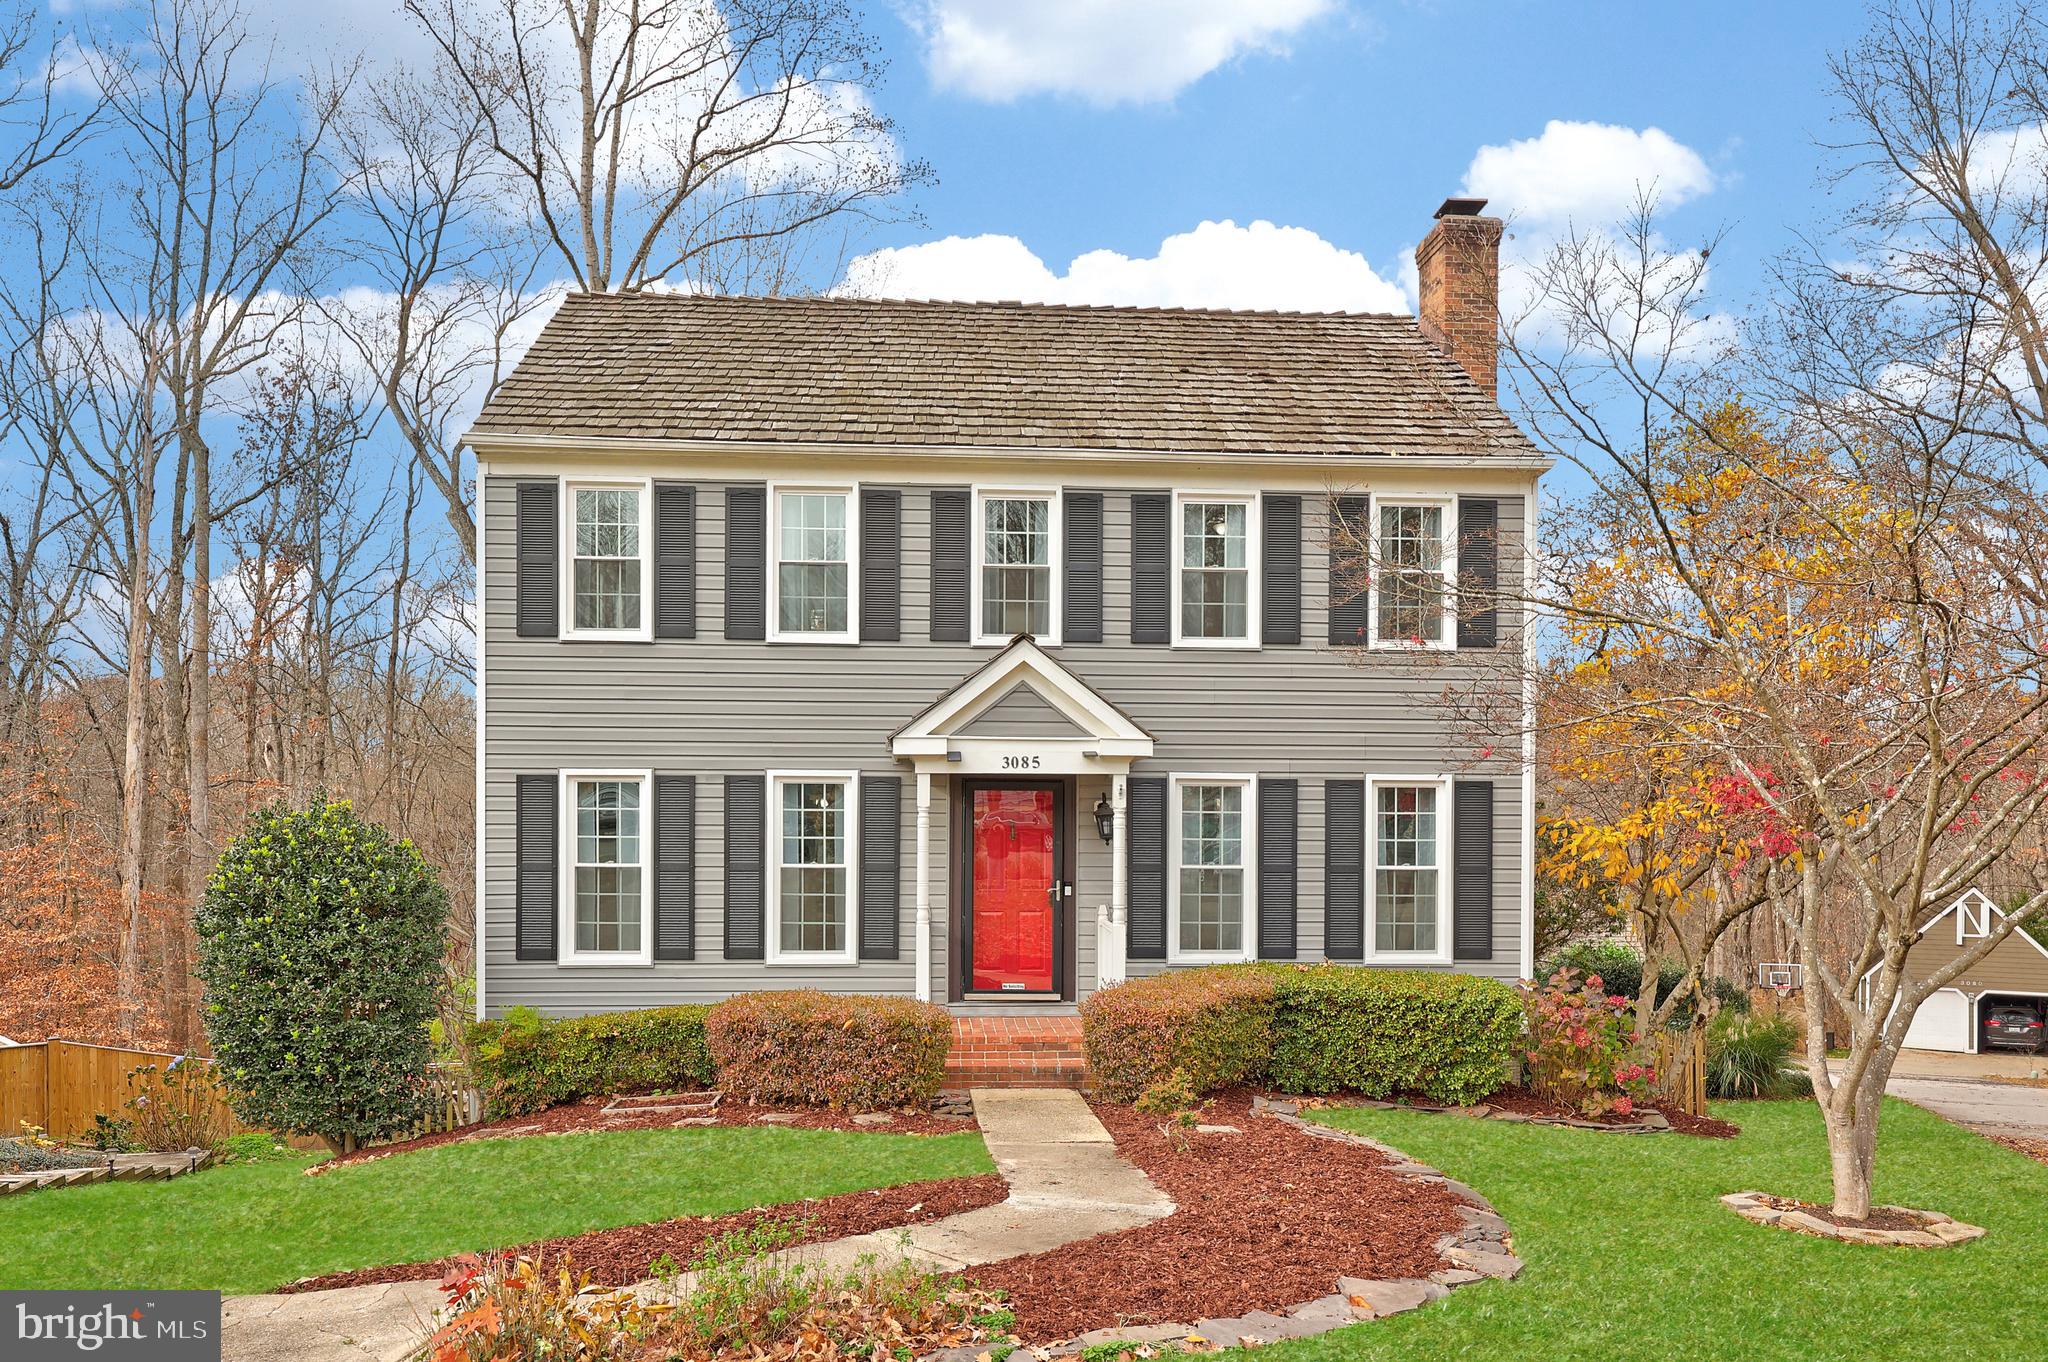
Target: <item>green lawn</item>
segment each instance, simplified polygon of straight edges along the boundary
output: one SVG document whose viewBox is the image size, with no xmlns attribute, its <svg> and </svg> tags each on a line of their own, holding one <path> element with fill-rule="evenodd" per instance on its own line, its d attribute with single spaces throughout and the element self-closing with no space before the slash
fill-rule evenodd
<svg viewBox="0 0 2048 1362">
<path fill-rule="evenodd" d="M 1717 1104 L 1715 1111 L 1745 1127 L 1735 1141 L 1611 1135 L 1385 1111 L 1320 1112 L 1323 1120 L 1385 1140 L 1484 1192 L 1511 1224 L 1526 1270 L 1516 1282 L 1475 1284 L 1417 1312 L 1283 1345 L 1287 1362 L 1364 1358 L 1602 1359 L 1706 1360 L 1852 1359 L 1856 1362 L 1923 1356 L 2003 1356 L 2022 1340 L 2042 1338 L 2048 1298 L 2048 1169 L 1908 1105 L 1892 1101 L 1882 1116 L 1878 1200 L 1940 1210 L 1991 1231 L 1978 1243 L 1939 1251 L 1876 1248 L 1823 1241 L 1745 1222 L 1716 1203 L 1719 1194 L 1750 1188 L 1826 1201 L 1830 1182 L 1818 1113 L 1811 1102 Z"/>
<path fill-rule="evenodd" d="M 992 1170 L 982 1142 L 975 1134 L 928 1137 L 790 1129 L 707 1128 L 523 1138 L 445 1145 L 304 1177 L 310 1158 L 219 1167 L 161 1183 L 117 1182 L 21 1194 L 0 1201 L 0 1288 L 188 1288 L 257 1293 L 298 1278 L 688 1215 L 719 1214 L 824 1195 Z"/>
</svg>

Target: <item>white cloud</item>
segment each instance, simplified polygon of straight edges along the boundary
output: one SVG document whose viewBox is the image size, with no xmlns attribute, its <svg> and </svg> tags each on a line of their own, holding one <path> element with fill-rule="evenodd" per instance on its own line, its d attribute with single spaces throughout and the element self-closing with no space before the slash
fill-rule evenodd
<svg viewBox="0 0 2048 1362">
<path fill-rule="evenodd" d="M 859 296 L 959 300 L 1009 300 L 1071 303 L 1316 311 L 1408 312 L 1410 306 L 1398 286 L 1379 275 L 1361 254 L 1336 247 L 1310 230 L 1257 221 L 1242 227 L 1226 219 L 1165 238 L 1155 256 L 1134 258 L 1108 249 L 1086 252 L 1057 274 L 1014 235 L 983 235 L 873 251 L 851 262 L 842 292 Z"/>
<path fill-rule="evenodd" d="M 1653 193 L 1665 209 L 1713 190 L 1716 176 L 1698 153 L 1655 126 L 1640 130 L 1602 123 L 1551 120 L 1537 137 L 1480 147 L 1466 173 L 1463 193 L 1489 198 L 1490 210 L 1529 224 L 1597 226 L 1620 220 L 1634 207 L 1640 193 Z"/>
<path fill-rule="evenodd" d="M 998 102 L 1038 93 L 1074 95 L 1099 104 L 1164 101 L 1225 63 L 1248 53 L 1284 53 L 1286 40 L 1338 7 L 1334 0 L 1039 0 L 907 0 L 906 17 L 925 39 L 927 68 L 938 87 Z"/>
</svg>

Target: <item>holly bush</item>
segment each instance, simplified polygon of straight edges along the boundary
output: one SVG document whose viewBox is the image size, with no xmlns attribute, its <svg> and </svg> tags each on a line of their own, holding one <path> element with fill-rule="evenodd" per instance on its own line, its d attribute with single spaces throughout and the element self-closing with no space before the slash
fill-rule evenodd
<svg viewBox="0 0 2048 1362">
<path fill-rule="evenodd" d="M 386 1135 L 419 1121 L 429 1106 L 430 1027 L 442 986 L 447 894 L 416 848 L 336 801 L 297 810 L 280 803 L 256 812 L 225 853 L 209 881 L 196 918 L 208 1034 L 236 1116 L 248 1125 L 319 1136 L 337 1145 Z"/>
</svg>

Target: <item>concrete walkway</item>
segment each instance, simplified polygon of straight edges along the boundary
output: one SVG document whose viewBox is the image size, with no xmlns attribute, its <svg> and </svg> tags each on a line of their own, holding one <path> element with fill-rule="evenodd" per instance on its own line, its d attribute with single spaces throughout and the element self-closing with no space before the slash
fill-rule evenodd
<svg viewBox="0 0 2048 1362">
<path fill-rule="evenodd" d="M 934 1271 L 951 1271 L 1055 1247 L 1094 1235 L 1130 1228 L 1172 1213 L 1174 1206 L 1141 1172 L 1116 1155 L 1112 1138 L 1076 1092 L 1044 1089 L 975 1089 L 972 1096 L 983 1139 L 1011 1191 L 1005 1202 L 906 1229 L 852 1236 L 792 1251 L 834 1269 L 850 1266 L 863 1257 L 904 1257 Z M 401 1362 L 419 1345 L 425 1325 L 442 1298 L 434 1281 L 345 1288 L 304 1294 L 231 1297 L 224 1303 L 223 1342 L 226 1362 Z M 689 1287 L 687 1277 L 678 1283 L 642 1282 L 632 1289 L 655 1299 Z"/>
</svg>

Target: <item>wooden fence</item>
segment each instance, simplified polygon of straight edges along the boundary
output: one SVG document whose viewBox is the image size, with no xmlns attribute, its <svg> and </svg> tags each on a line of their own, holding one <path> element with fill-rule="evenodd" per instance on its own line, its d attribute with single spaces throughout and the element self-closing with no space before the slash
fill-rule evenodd
<svg viewBox="0 0 2048 1362">
<path fill-rule="evenodd" d="M 95 1045 L 53 1038 L 41 1043 L 0 1049 L 0 1135 L 16 1135 L 24 1123 L 42 1128 L 55 1139 L 79 1139 L 93 1133 L 95 1115 L 122 1116 L 133 1093 L 129 1073 L 148 1064 L 161 1070 L 180 1057 L 166 1053 Z M 205 1083 L 200 1093 L 187 1086 L 183 1094 L 189 1111 L 201 1101 L 211 1104 L 222 1129 L 239 1129 L 214 1086 Z M 211 1067 L 211 1060 L 185 1061 Z"/>
<path fill-rule="evenodd" d="M 93 1133 L 97 1113 L 122 1118 L 135 1091 L 128 1077 L 136 1069 L 149 1064 L 161 1070 L 180 1057 L 166 1053 L 101 1046 L 53 1038 L 43 1043 L 0 1048 L 0 1137 L 18 1134 L 23 1123 L 43 1128 L 52 1139 L 80 1139 Z M 394 1136 L 399 1139 L 458 1128 L 480 1120 L 480 1099 L 456 1072 L 437 1067 L 431 1076 L 433 1103 L 427 1116 L 413 1127 Z M 233 1133 L 251 1128 L 235 1120 L 214 1084 L 184 1085 L 183 1097 L 190 1111 L 199 1100 L 213 1104 L 219 1128 Z M 212 1061 L 202 1058 L 183 1061 L 212 1068 Z"/>
<path fill-rule="evenodd" d="M 1706 1040 L 1704 1027 L 1693 1027 L 1675 1031 L 1667 1028 L 1659 1033 L 1654 1063 L 1660 1101 L 1690 1115 L 1701 1116 L 1706 1115 Z"/>
</svg>

